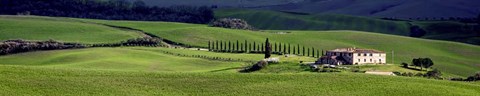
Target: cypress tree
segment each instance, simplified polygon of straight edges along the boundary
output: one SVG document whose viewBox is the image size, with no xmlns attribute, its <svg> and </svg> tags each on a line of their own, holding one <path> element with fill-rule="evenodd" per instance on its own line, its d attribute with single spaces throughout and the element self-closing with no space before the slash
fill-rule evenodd
<svg viewBox="0 0 480 96">
<path fill-rule="evenodd" d="M 249 50 L 250 52 L 253 51 L 253 47 L 252 49 L 253 45 L 254 44 L 249 44 Z"/>
<path fill-rule="evenodd" d="M 283 48 L 284 49 L 283 52 L 285 55 L 287 51 L 285 50 L 287 50 L 286 45 L 286 44 L 284 44 Z"/>
<path fill-rule="evenodd" d="M 300 52 L 300 48 L 298 43 L 297 46 L 297 54 L 300 55 L 301 53 Z"/>
<path fill-rule="evenodd" d="M 312 57 L 315 57 L 315 52 L 313 46 L 312 49 Z"/>
<path fill-rule="evenodd" d="M 269 40 L 267 37 L 265 44 L 265 50 L 266 48 L 265 53 L 265 57 L 263 58 L 269 58 L 271 56 L 271 52 L 272 50 L 271 46 L 269 42 Z"/>
<path fill-rule="evenodd" d="M 253 45 L 253 51 L 257 51 L 256 48 L 256 42 L 254 42 Z"/>
<path fill-rule="evenodd" d="M 216 42 L 215 50 L 218 50 L 218 45 L 219 47 L 218 41 L 217 39 Z"/>
<path fill-rule="evenodd" d="M 232 51 L 232 48 L 231 43 L 232 42 L 228 41 L 228 51 L 227 49 L 228 52 Z"/>
<path fill-rule="evenodd" d="M 247 40 L 245 40 L 244 45 L 245 49 L 244 47 L 245 50 L 243 51 L 248 52 L 248 45 Z"/>
<path fill-rule="evenodd" d="M 240 50 L 239 47 L 239 41 L 237 39 L 236 45 L 236 49 L 234 50 L 239 51 Z"/>
<path fill-rule="evenodd" d="M 225 40 L 224 45 L 224 49 L 222 50 L 227 51 L 227 42 Z"/>
<path fill-rule="evenodd" d="M 305 56 L 305 46 L 302 47 L 303 51 L 302 49 L 303 53 L 302 55 Z"/>
<path fill-rule="evenodd" d="M 223 51 L 223 41 L 220 41 L 220 51 Z"/>
<path fill-rule="evenodd" d="M 257 46 L 257 52 L 260 52 L 261 51 L 260 47 L 261 47 L 259 43 Z"/>
<path fill-rule="evenodd" d="M 275 49 L 274 47 L 275 51 L 274 49 L 273 52 L 277 52 L 277 44 L 276 41 L 274 45 Z"/>
<path fill-rule="evenodd" d="M 317 58 L 320 58 L 320 55 L 318 54 L 320 54 L 318 49 L 317 51 Z"/>
</svg>

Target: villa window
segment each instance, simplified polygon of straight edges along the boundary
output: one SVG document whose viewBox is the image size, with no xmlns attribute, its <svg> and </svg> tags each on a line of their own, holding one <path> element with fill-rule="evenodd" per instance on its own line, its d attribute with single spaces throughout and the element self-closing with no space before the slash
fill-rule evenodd
<svg viewBox="0 0 480 96">
<path fill-rule="evenodd" d="M 381 58 L 380 60 L 379 58 L 380 64 L 382 62 Z"/>
<path fill-rule="evenodd" d="M 370 52 L 370 56 L 373 56 L 372 52 L 371 54 Z"/>
<path fill-rule="evenodd" d="M 370 59 L 370 62 L 372 62 L 372 59 Z"/>
<path fill-rule="evenodd" d="M 367 56 L 366 52 L 365 54 L 364 52 L 364 56 Z"/>
<path fill-rule="evenodd" d="M 358 59 L 358 62 L 360 62 L 360 59 Z"/>
<path fill-rule="evenodd" d="M 359 54 L 358 52 L 358 56 L 361 56 L 360 52 Z"/>
<path fill-rule="evenodd" d="M 364 62 L 366 62 L 366 59 L 364 59 Z"/>
</svg>

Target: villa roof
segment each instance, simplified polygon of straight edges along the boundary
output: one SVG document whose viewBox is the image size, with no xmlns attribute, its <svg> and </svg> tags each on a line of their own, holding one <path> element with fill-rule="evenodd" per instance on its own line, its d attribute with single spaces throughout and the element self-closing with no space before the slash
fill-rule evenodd
<svg viewBox="0 0 480 96">
<path fill-rule="evenodd" d="M 365 49 L 349 48 L 338 48 L 340 49 L 328 50 L 328 52 L 338 52 L 353 53 L 385 53 L 385 52 L 373 49 Z"/>
</svg>

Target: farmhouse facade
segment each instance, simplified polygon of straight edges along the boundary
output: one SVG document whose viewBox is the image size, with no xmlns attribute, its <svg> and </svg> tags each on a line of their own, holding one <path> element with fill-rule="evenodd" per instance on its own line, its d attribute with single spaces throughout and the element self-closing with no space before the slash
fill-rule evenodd
<svg viewBox="0 0 480 96">
<path fill-rule="evenodd" d="M 384 52 L 372 49 L 366 49 L 348 48 L 341 48 L 339 49 L 329 50 L 321 57 L 316 61 L 316 64 L 321 64 L 340 65 L 351 65 L 356 64 L 354 65 L 369 64 L 385 64 L 386 62 L 386 53 Z"/>
</svg>

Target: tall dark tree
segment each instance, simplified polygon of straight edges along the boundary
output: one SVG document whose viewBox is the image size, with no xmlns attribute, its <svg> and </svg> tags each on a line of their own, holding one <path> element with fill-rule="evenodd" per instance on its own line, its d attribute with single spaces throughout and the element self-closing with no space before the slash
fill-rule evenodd
<svg viewBox="0 0 480 96">
<path fill-rule="evenodd" d="M 265 54 L 265 58 L 270 58 L 271 56 L 272 49 L 268 38 L 267 37 L 265 44 L 265 49 L 266 47 Z"/>
<path fill-rule="evenodd" d="M 275 47 L 274 45 L 275 49 L 274 52 L 278 52 L 278 49 L 277 42 L 275 42 Z"/>
<path fill-rule="evenodd" d="M 244 47 L 245 50 L 243 51 L 248 52 L 247 47 L 248 47 L 248 43 L 247 40 L 245 40 L 244 45 L 245 49 Z"/>
<path fill-rule="evenodd" d="M 234 50 L 239 51 L 240 51 L 239 46 L 239 41 L 237 39 L 236 45 L 236 49 Z"/>
<path fill-rule="evenodd" d="M 256 46 L 256 42 L 253 42 L 253 51 L 257 51 Z"/>
<path fill-rule="evenodd" d="M 300 46 L 301 45 L 297 44 L 297 54 L 300 55 L 301 54 L 300 51 Z"/>
<path fill-rule="evenodd" d="M 219 43 L 217 39 L 216 42 L 215 50 L 218 50 L 219 48 Z"/>
<path fill-rule="evenodd" d="M 228 51 L 227 49 L 228 52 L 232 51 L 232 48 L 231 43 L 232 42 L 228 41 Z"/>
<path fill-rule="evenodd" d="M 223 51 L 224 50 L 224 46 L 223 41 L 220 41 L 220 51 Z"/>
<path fill-rule="evenodd" d="M 286 54 L 287 54 L 287 50 L 286 52 L 287 49 L 286 44 L 284 44 L 283 49 L 283 53 Z"/>
<path fill-rule="evenodd" d="M 303 53 L 302 51 L 303 54 L 301 55 L 305 56 L 305 46 L 303 46 L 302 49 Z"/>
<path fill-rule="evenodd" d="M 261 52 L 261 47 L 259 43 L 257 46 L 257 51 L 260 52 Z"/>
<path fill-rule="evenodd" d="M 224 49 L 222 50 L 227 51 L 227 45 L 228 47 L 227 42 L 226 40 L 224 43 Z"/>
<path fill-rule="evenodd" d="M 312 57 L 315 57 L 315 51 L 313 47 L 312 48 Z"/>
<path fill-rule="evenodd" d="M 211 43 L 212 42 L 208 41 L 208 51 L 211 51 Z"/>
</svg>

